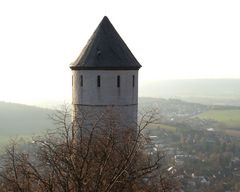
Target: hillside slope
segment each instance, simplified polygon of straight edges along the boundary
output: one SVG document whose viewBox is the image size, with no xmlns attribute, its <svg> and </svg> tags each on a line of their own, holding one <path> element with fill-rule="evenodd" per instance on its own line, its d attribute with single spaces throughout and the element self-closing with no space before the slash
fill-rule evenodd
<svg viewBox="0 0 240 192">
<path fill-rule="evenodd" d="M 53 123 L 51 121 L 48 117 L 48 115 L 52 114 L 53 110 L 24 105 L 11 103 L 0 102 L 0 136 L 3 137 L 7 137 L 19 135 L 29 135 L 41 133 L 42 131 L 50 128 L 53 127 Z"/>
</svg>

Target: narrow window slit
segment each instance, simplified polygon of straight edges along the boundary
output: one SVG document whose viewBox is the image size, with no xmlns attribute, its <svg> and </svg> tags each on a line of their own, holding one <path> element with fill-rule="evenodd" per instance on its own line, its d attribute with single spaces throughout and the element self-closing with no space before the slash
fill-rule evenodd
<svg viewBox="0 0 240 192">
<path fill-rule="evenodd" d="M 101 79 L 99 74 L 97 77 L 97 86 L 100 87 L 101 85 Z"/>
<path fill-rule="evenodd" d="M 118 74 L 117 79 L 117 87 L 120 87 L 120 76 Z"/>
<path fill-rule="evenodd" d="M 135 76 L 133 74 L 132 79 L 132 86 L 135 87 Z"/>
<path fill-rule="evenodd" d="M 80 79 L 80 86 L 83 87 L 83 76 L 81 74 Z"/>
</svg>

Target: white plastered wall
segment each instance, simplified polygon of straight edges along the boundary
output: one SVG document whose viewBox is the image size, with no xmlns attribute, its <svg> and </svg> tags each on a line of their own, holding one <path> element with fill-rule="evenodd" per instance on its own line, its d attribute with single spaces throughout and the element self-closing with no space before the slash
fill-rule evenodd
<svg viewBox="0 0 240 192">
<path fill-rule="evenodd" d="M 138 70 L 74 70 L 72 74 L 73 76 L 73 95 L 72 100 L 73 104 L 92 105 L 130 105 L 138 103 Z M 100 75 L 101 79 L 101 86 L 97 88 L 97 76 Z M 120 77 L 120 87 L 117 87 L 117 78 L 118 74 Z M 81 74 L 83 78 L 83 87 L 80 86 L 80 78 Z M 133 74 L 135 77 L 135 85 L 133 88 Z"/>
<path fill-rule="evenodd" d="M 122 127 L 126 127 L 130 125 L 136 127 L 137 120 L 138 98 L 138 70 L 73 70 L 72 73 L 73 82 L 72 87 L 72 101 L 74 109 L 74 117 L 81 117 L 81 113 L 88 117 L 87 118 L 89 122 L 93 122 L 103 113 L 107 111 L 111 111 L 114 115 L 113 116 L 118 120 Z M 100 76 L 101 80 L 101 84 L 99 88 L 97 85 L 97 76 Z M 117 77 L 120 76 L 120 87 L 117 86 Z M 82 75 L 83 81 L 83 86 L 81 86 L 80 78 Z M 134 87 L 133 84 L 133 75 L 134 77 Z"/>
</svg>

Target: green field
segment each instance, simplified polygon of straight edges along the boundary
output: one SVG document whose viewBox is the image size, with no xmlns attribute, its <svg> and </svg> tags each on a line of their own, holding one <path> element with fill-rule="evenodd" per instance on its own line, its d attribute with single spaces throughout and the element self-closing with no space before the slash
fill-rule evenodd
<svg viewBox="0 0 240 192">
<path fill-rule="evenodd" d="M 232 128 L 240 128 L 240 110 L 238 109 L 223 109 L 219 110 L 210 110 L 206 112 L 202 113 L 196 116 L 202 119 L 209 119 L 217 121 L 223 123 Z"/>
<path fill-rule="evenodd" d="M 164 124 L 151 124 L 147 126 L 147 128 L 154 129 L 164 129 L 170 131 L 176 131 L 176 127 Z"/>
<path fill-rule="evenodd" d="M 31 135 L 21 135 L 17 136 L 14 136 L 16 137 L 10 136 L 0 136 L 0 149 L 9 144 L 10 144 L 11 140 L 16 140 L 18 141 L 22 139 L 26 141 L 30 141 L 32 137 Z"/>
<path fill-rule="evenodd" d="M 0 146 L 2 146 L 9 143 L 10 138 L 5 136 L 0 136 Z"/>
</svg>

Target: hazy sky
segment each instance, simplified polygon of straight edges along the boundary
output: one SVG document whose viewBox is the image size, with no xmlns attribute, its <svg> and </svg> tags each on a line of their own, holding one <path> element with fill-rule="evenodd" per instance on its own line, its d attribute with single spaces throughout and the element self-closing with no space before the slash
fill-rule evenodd
<svg viewBox="0 0 240 192">
<path fill-rule="evenodd" d="M 83 1 L 63 0 L 0 0 L 0 100 L 32 104 L 46 100 L 67 100 L 71 98 L 71 72 L 68 65 L 74 61 L 104 15 L 108 17 L 143 67 L 140 71 L 140 83 L 164 79 L 213 78 L 240 78 L 240 0 L 232 0 L 167 0 L 163 1 L 159 0 L 123 0 L 119 1 L 109 0 L 87 0 Z"/>
</svg>

